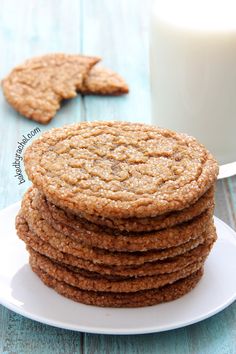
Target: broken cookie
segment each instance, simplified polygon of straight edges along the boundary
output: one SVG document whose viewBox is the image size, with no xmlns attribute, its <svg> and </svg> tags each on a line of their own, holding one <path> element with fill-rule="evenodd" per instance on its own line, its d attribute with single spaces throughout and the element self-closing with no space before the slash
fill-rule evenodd
<svg viewBox="0 0 236 354">
<path fill-rule="evenodd" d="M 2 86 L 4 94 L 9 104 L 24 116 L 40 123 L 47 124 L 55 115 L 60 106 L 60 102 L 65 99 L 69 99 L 75 97 L 78 92 L 91 94 L 114 95 L 119 95 L 128 92 L 128 87 L 122 78 L 112 71 L 101 68 L 92 68 L 101 58 L 56 53 L 58 54 L 50 54 L 28 60 L 23 64 L 15 68 L 11 72 L 2 82 Z"/>
<path fill-rule="evenodd" d="M 86 94 L 90 94 L 111 95 L 119 95 L 128 93 L 129 89 L 122 77 L 113 71 L 102 67 L 95 66 L 89 71 L 88 75 L 84 81 L 82 88 L 79 92 Z"/>
</svg>

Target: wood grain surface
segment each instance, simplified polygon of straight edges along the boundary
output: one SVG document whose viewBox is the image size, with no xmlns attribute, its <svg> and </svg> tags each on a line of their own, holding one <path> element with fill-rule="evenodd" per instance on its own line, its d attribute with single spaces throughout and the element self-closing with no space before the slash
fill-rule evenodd
<svg viewBox="0 0 236 354">
<path fill-rule="evenodd" d="M 104 65 L 119 72 L 126 79 L 130 86 L 130 95 L 115 97 L 78 96 L 74 99 L 65 103 L 52 122 L 45 127 L 19 116 L 5 101 L 0 91 L 0 209 L 20 200 L 29 185 L 29 181 L 19 186 L 12 165 L 16 148 L 23 135 L 27 134 L 38 126 L 42 132 L 51 128 L 74 122 L 85 120 L 108 120 L 112 119 L 145 122 L 150 122 L 150 95 L 148 61 L 148 26 L 150 1 L 136 0 L 36 0 L 0 0 L 0 76 L 1 80 L 15 66 L 27 58 L 49 52 L 81 53 L 102 56 Z M 130 336 L 114 336 L 83 334 L 47 326 L 25 318 L 0 306 L 0 353 L 17 353 L 21 354 L 66 353 L 129 354 L 133 353 L 142 354 L 150 353 L 161 354 L 236 354 L 236 302 L 222 312 L 202 322 L 180 329 L 157 334 Z M 216 215 L 236 230 L 236 177 L 217 182 L 216 203 Z"/>
</svg>

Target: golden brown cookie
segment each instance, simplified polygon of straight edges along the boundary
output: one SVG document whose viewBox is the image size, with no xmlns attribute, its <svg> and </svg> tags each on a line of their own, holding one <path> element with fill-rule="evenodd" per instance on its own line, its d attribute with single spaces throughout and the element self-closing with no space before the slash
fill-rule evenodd
<svg viewBox="0 0 236 354">
<path fill-rule="evenodd" d="M 99 66 L 93 66 L 89 72 L 87 78 L 84 80 L 82 88 L 80 90 L 81 93 L 88 94 L 111 95 L 120 95 L 128 93 L 129 89 L 126 83 L 122 77 L 113 71 Z"/>
<path fill-rule="evenodd" d="M 83 87 L 83 83 L 93 65 L 94 65 L 100 60 L 99 58 L 87 57 L 79 55 L 59 54 L 50 54 L 28 60 L 23 64 L 15 68 L 2 82 L 2 86 L 4 94 L 7 100 L 18 112 L 26 117 L 41 123 L 47 123 L 53 118 L 60 106 L 61 100 L 75 97 L 77 92 Z"/>
<path fill-rule="evenodd" d="M 170 275 L 170 278 L 161 276 L 158 280 L 165 279 L 173 279 L 174 274 L 182 274 L 182 271 L 189 269 L 195 264 L 205 260 L 211 250 L 212 246 L 216 239 L 215 234 L 212 234 L 203 244 L 190 251 L 183 254 L 183 255 L 166 259 L 163 261 L 159 261 L 151 263 L 146 263 L 143 265 L 136 267 L 114 267 L 108 267 L 114 271 L 109 274 L 104 274 L 103 267 L 104 266 L 100 266 L 100 270 L 97 270 L 96 272 L 81 268 L 65 264 L 49 257 L 41 257 L 42 261 L 44 258 L 44 266 L 49 266 L 56 265 L 60 266 L 60 270 L 70 270 L 78 275 L 86 278 L 97 279 L 107 279 L 112 281 L 115 280 L 127 280 L 127 278 L 139 279 L 142 283 L 141 277 L 153 276 L 162 275 Z M 37 255 L 42 253 L 36 251 L 28 245 L 27 248 L 31 254 Z M 50 260 L 53 262 L 51 263 L 47 262 Z"/>
<path fill-rule="evenodd" d="M 133 292 L 151 289 L 156 289 L 186 277 L 200 269 L 203 265 L 205 258 L 201 258 L 196 262 L 189 265 L 179 270 L 172 273 L 141 277 L 135 277 L 123 279 L 106 279 L 105 277 L 97 275 L 95 276 L 89 275 L 85 272 L 82 274 L 78 272 L 74 272 L 49 259 L 30 249 L 29 251 L 30 255 L 30 266 L 39 268 L 50 275 L 52 277 L 83 290 L 89 290 L 107 292 L 113 292 L 117 293 L 124 292 Z"/>
<path fill-rule="evenodd" d="M 152 262 L 163 259 L 176 256 L 186 252 L 185 245 L 189 251 L 189 245 L 184 244 L 179 246 L 160 250 L 154 250 L 143 252 L 112 252 L 94 247 L 90 247 L 82 243 L 76 242 L 73 240 L 56 231 L 43 220 L 41 220 L 38 213 L 39 220 L 35 218 L 35 211 L 33 217 L 26 215 L 23 210 L 22 214 L 28 224 L 30 230 L 45 242 L 62 252 L 67 253 L 80 258 L 91 261 L 98 264 L 113 265 L 140 265 L 146 262 Z"/>
<path fill-rule="evenodd" d="M 31 191 L 27 192 L 35 208 L 37 208 L 47 222 L 52 225 L 55 229 L 76 240 L 84 242 L 92 246 L 113 250 L 124 251 L 143 251 L 154 248 L 158 246 L 173 245 L 174 232 L 181 243 L 182 237 L 176 234 L 182 231 L 180 230 L 188 224 L 185 222 L 178 226 L 170 227 L 164 230 L 159 230 L 159 232 L 154 232 L 154 228 L 152 232 L 138 233 L 121 231 L 104 226 L 98 226 L 90 222 L 85 219 L 67 212 L 51 203 L 47 201 L 45 197 L 35 189 Z M 198 217 L 201 209 L 202 213 L 208 209 L 213 210 L 214 203 L 213 196 L 213 190 L 210 191 L 211 198 L 208 203 L 207 198 L 203 198 L 206 204 L 200 203 L 200 208 L 193 206 Z M 179 220 L 179 218 L 186 218 L 186 220 L 190 220 L 189 213 L 191 216 L 196 213 L 184 212 L 184 216 L 182 217 L 171 218 L 173 222 Z M 169 245 L 169 234 L 172 233 L 171 240 Z M 168 217 L 165 221 L 168 222 Z M 175 245 L 178 243 L 176 240 Z"/>
<path fill-rule="evenodd" d="M 218 167 L 217 163 L 210 153 L 192 137 L 152 126 L 125 122 L 86 122 L 54 129 L 44 134 L 27 148 L 25 155 L 25 166 L 28 176 L 38 189 L 54 204 L 63 208 L 67 208 L 74 213 L 86 212 L 88 214 L 111 218 L 150 217 L 186 208 L 195 202 L 214 184 L 218 173 Z"/>
<path fill-rule="evenodd" d="M 135 256 L 135 252 L 112 252 L 101 249 L 97 247 L 92 247 L 84 242 L 78 242 L 56 230 L 46 221 L 37 208 L 31 203 L 30 194 L 26 193 L 22 202 L 22 214 L 29 225 L 30 230 L 35 233 L 46 242 L 49 242 L 52 246 L 70 254 L 90 260 L 93 256 L 98 263 L 116 264 L 124 262 L 124 264 L 140 264 L 146 261 L 150 261 L 158 259 L 163 259 L 177 253 L 179 255 L 182 251 L 182 247 L 178 247 L 192 239 L 196 239 L 209 229 L 212 224 L 212 211 L 208 211 L 189 222 L 184 225 L 179 225 L 170 229 L 166 229 L 136 236 L 119 236 L 110 235 L 110 238 L 114 237 L 113 244 L 122 244 L 127 243 L 127 251 L 129 243 L 136 243 L 142 249 L 145 238 L 147 243 L 151 242 L 149 238 L 153 238 L 153 248 L 158 250 L 143 252 L 137 251 L 139 257 Z M 104 240 L 104 235 L 102 235 L 101 240 Z M 96 232 L 94 236 L 96 243 Z"/>
<path fill-rule="evenodd" d="M 146 290 L 133 293 L 117 293 L 101 292 L 81 290 L 76 287 L 71 286 L 62 281 L 59 281 L 37 267 L 31 266 L 33 270 L 46 285 L 52 288 L 60 294 L 75 301 L 86 304 L 107 307 L 140 307 L 149 306 L 165 302 L 174 300 L 184 295 L 193 289 L 197 285 L 203 274 L 203 269 L 201 269 L 187 277 L 171 284 L 169 284 L 158 289 Z"/>
<path fill-rule="evenodd" d="M 144 232 L 158 230 L 171 227 L 180 223 L 188 221 L 199 215 L 208 209 L 214 208 L 214 187 L 211 187 L 208 191 L 193 204 L 188 207 L 183 209 L 179 211 L 175 211 L 159 215 L 155 217 L 137 218 L 107 218 L 95 215 L 86 214 L 85 212 L 76 215 L 69 212 L 58 207 L 46 200 L 48 207 L 56 220 L 69 219 L 72 224 L 80 223 L 81 218 L 89 221 L 95 224 L 108 227 L 112 229 L 123 231 L 134 232 Z"/>
<path fill-rule="evenodd" d="M 57 53 L 55 54 L 50 54 L 30 59 L 23 64 L 15 68 L 2 82 L 3 91 L 8 103 L 14 107 L 17 111 L 26 117 L 41 123 L 47 124 L 53 118 L 60 107 L 60 102 L 64 99 L 74 98 L 78 92 L 85 94 L 116 95 L 121 95 L 129 92 L 128 87 L 122 77 L 111 70 L 94 66 L 101 58 Z"/>
<path fill-rule="evenodd" d="M 209 235 L 205 234 L 197 239 L 189 242 L 179 247 L 179 250 L 180 256 L 174 256 L 173 252 L 171 257 L 159 261 L 149 262 L 136 266 L 126 266 L 128 265 L 111 266 L 97 263 L 77 257 L 61 251 L 53 247 L 47 242 L 39 238 L 36 234 L 29 230 L 28 224 L 22 216 L 18 215 L 16 221 L 16 227 L 18 236 L 26 243 L 27 247 L 31 248 L 35 251 L 50 258 L 55 261 L 62 263 L 66 266 L 72 266 L 74 270 L 77 268 L 104 275 L 104 276 L 109 275 L 126 277 L 135 276 L 142 276 L 151 275 L 168 272 L 182 267 L 193 262 L 197 258 L 207 255 L 211 248 L 216 238 L 215 230 L 209 231 Z M 180 247 L 182 251 L 180 253 Z"/>
<path fill-rule="evenodd" d="M 31 207 L 35 208 L 41 215 L 53 228 L 74 240 L 80 242 L 82 242 L 90 246 L 105 249 L 112 251 L 145 251 L 153 249 L 176 246 L 184 242 L 187 242 L 191 237 L 194 238 L 203 232 L 208 226 L 214 209 L 212 209 L 205 212 L 188 222 L 177 225 L 170 228 L 157 231 L 142 233 L 123 232 L 100 226 L 91 223 L 84 219 L 66 218 L 66 215 L 63 210 L 56 207 L 56 215 L 54 220 L 54 213 L 51 214 L 45 199 L 34 187 L 28 191 L 25 196 L 26 202 L 24 203 L 31 203 Z"/>
<path fill-rule="evenodd" d="M 185 244 L 177 247 L 173 247 L 161 250 L 155 250 L 143 252 L 111 252 L 93 247 L 90 247 L 82 243 L 76 242 L 60 233 L 56 231 L 44 221 L 31 216 L 27 215 L 23 212 L 23 216 L 27 222 L 31 231 L 44 241 L 60 251 L 98 264 L 113 265 L 140 265 L 146 262 L 152 262 L 182 254 L 186 251 Z"/>
</svg>

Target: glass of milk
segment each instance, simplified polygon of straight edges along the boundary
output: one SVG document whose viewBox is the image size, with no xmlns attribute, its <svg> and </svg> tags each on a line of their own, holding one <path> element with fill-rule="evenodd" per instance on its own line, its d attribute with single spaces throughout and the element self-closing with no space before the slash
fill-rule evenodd
<svg viewBox="0 0 236 354">
<path fill-rule="evenodd" d="M 153 2 L 150 29 L 150 64 L 152 99 L 152 123 L 159 126 L 168 128 L 194 136 L 207 147 L 218 160 L 221 166 L 220 177 L 225 177 L 236 173 L 236 0 L 157 0 Z"/>
</svg>

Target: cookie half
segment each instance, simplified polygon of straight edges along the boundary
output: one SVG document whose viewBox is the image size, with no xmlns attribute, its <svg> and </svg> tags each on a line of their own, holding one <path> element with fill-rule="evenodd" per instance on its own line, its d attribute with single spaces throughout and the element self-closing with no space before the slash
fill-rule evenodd
<svg viewBox="0 0 236 354">
<path fill-rule="evenodd" d="M 122 77 L 113 71 L 99 66 L 92 67 L 84 81 L 81 89 L 80 87 L 80 93 L 86 94 L 107 95 L 120 95 L 125 94 L 129 92 L 128 86 Z"/>
<path fill-rule="evenodd" d="M 75 97 L 78 91 L 83 87 L 83 83 L 93 65 L 94 65 L 101 59 L 93 57 L 87 57 L 79 55 L 60 54 L 50 54 L 28 60 L 23 64 L 15 68 L 2 82 L 3 92 L 9 104 L 24 116 L 35 121 L 46 124 L 55 116 L 56 112 L 60 107 L 60 102 L 64 99 L 69 99 Z"/>
<path fill-rule="evenodd" d="M 60 102 L 65 99 L 70 99 L 76 96 L 78 92 L 85 94 L 116 95 L 120 95 L 128 93 L 129 89 L 122 77 L 111 70 L 100 67 L 93 67 L 101 58 L 78 55 L 56 53 L 42 56 L 30 59 L 23 64 L 14 68 L 11 72 L 2 82 L 3 92 L 9 104 L 24 116 L 40 123 L 47 124 L 55 115 L 60 106 Z"/>
</svg>

